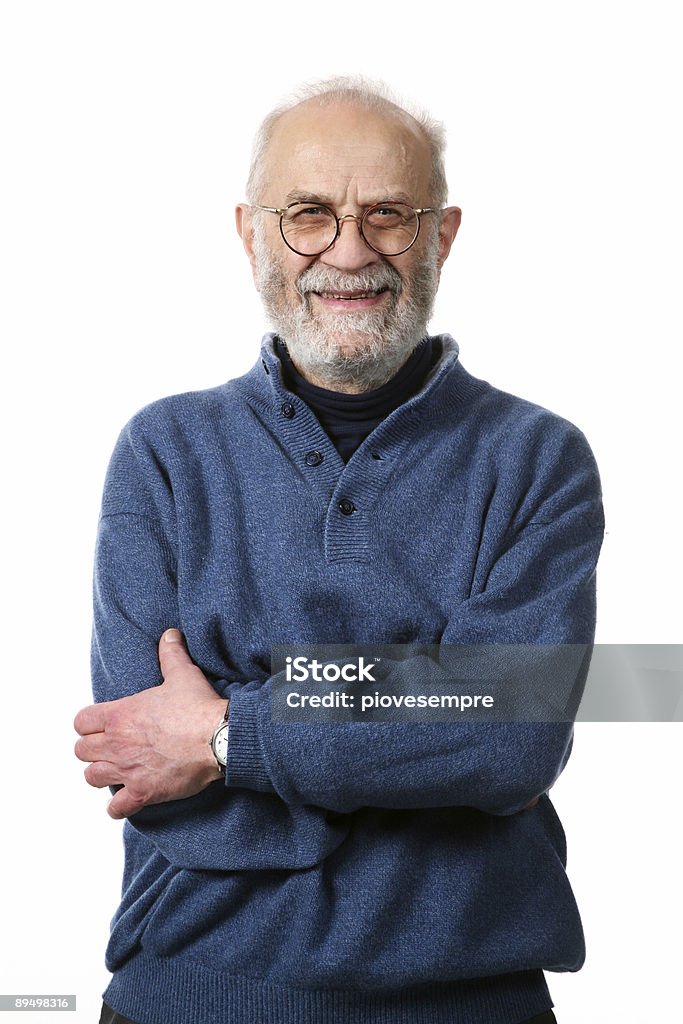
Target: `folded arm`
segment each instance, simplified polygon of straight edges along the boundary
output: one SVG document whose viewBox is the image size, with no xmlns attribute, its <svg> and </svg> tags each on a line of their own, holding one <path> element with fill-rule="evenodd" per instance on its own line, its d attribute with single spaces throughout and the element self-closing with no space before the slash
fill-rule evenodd
<svg viewBox="0 0 683 1024">
<path fill-rule="evenodd" d="M 237 811 L 249 817 L 253 805 L 262 807 L 268 821 L 282 821 L 284 848 L 291 839 L 293 861 L 303 864 L 298 821 L 306 819 L 305 833 L 316 834 L 316 855 L 326 846 L 317 827 L 361 806 L 409 808 L 470 806 L 494 814 L 511 814 L 532 804 L 556 779 L 570 754 L 572 723 L 340 723 L 332 725 L 274 722 L 271 713 L 271 679 L 237 681 L 207 680 L 190 662 L 179 672 L 177 685 L 162 684 L 157 641 L 168 627 L 181 627 L 177 596 L 177 544 L 171 491 L 160 501 L 161 488 L 146 488 L 146 475 L 163 472 L 151 454 L 145 466 L 137 455 L 112 460 L 96 553 L 93 688 L 100 710 L 85 709 L 76 720 L 85 736 L 76 753 L 85 760 L 98 753 L 87 773 L 93 785 L 124 786 L 110 808 L 114 816 L 133 814 L 133 824 L 179 849 L 191 848 L 190 864 L 199 861 L 197 823 L 210 817 L 213 834 L 228 833 Z M 442 644 L 494 644 L 502 635 L 509 643 L 591 643 L 595 618 L 595 570 L 602 534 L 599 483 L 586 442 L 558 455 L 554 480 L 541 482 L 517 514 L 495 560 L 467 600 L 456 607 L 441 640 Z M 157 760 L 153 771 L 133 778 L 124 761 L 139 766 L 129 747 L 143 735 L 142 719 L 154 725 L 175 758 Z M 225 697 L 231 698 L 228 776 L 211 786 L 212 764 L 208 743 L 225 707 Z M 219 855 L 209 866 L 235 863 L 235 857 Z M 124 437 L 119 446 L 127 454 L 131 440 Z M 199 743 L 202 755 L 185 755 Z M 121 512 L 121 494 L 125 492 L 127 505 Z"/>
</svg>

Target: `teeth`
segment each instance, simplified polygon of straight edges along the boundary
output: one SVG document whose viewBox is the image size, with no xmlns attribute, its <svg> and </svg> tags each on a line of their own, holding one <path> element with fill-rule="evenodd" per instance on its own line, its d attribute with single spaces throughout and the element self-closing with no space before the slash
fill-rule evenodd
<svg viewBox="0 0 683 1024">
<path fill-rule="evenodd" d="M 373 291 L 351 296 L 329 293 L 319 293 L 325 298 L 350 300 L 371 297 L 375 297 L 378 293 L 377 291 Z"/>
</svg>

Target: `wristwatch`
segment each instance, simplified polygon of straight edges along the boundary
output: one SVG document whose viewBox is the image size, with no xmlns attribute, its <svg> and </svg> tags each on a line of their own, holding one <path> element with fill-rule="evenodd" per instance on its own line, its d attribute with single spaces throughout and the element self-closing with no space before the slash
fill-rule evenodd
<svg viewBox="0 0 683 1024">
<path fill-rule="evenodd" d="M 228 733 L 229 727 L 228 723 L 230 702 L 228 701 L 225 713 L 221 721 L 215 731 L 210 742 L 211 747 L 216 760 L 219 773 L 225 775 L 227 762 L 228 746 Z"/>
</svg>

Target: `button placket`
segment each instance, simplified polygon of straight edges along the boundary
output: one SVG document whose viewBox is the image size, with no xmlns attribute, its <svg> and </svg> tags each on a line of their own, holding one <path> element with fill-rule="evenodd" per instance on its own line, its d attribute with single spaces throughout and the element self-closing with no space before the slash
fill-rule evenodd
<svg viewBox="0 0 683 1024">
<path fill-rule="evenodd" d="M 347 561 L 366 562 L 372 558 L 372 546 L 375 528 L 375 506 L 385 492 L 386 483 L 394 474 L 398 457 L 409 444 L 410 435 L 395 437 L 380 425 L 377 429 L 382 434 L 369 443 L 367 438 L 353 455 L 338 478 L 327 513 L 325 528 L 325 558 L 330 563 Z"/>
<path fill-rule="evenodd" d="M 343 460 L 311 409 L 299 396 L 295 396 L 282 387 L 276 377 L 276 402 L 273 409 L 273 413 L 278 423 L 278 432 L 288 456 L 298 468 L 310 486 L 316 502 L 326 515 L 345 467 Z"/>
<path fill-rule="evenodd" d="M 386 429 L 391 423 L 383 423 L 372 432 L 376 436 L 366 438 L 348 462 L 344 461 L 312 410 L 300 396 L 296 396 L 283 387 L 279 373 L 272 375 L 277 401 L 274 411 L 280 425 L 280 432 L 290 458 L 297 464 L 311 488 L 316 500 L 325 508 L 325 557 L 328 562 L 345 561 L 367 561 L 371 556 L 370 543 L 374 506 L 383 490 L 388 476 L 392 475 L 398 453 L 405 448 L 409 440 L 402 430 Z"/>
</svg>

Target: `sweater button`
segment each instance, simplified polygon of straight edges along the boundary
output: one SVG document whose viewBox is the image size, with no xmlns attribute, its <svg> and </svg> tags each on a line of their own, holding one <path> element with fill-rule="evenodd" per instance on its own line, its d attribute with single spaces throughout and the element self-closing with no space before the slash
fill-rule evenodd
<svg viewBox="0 0 683 1024">
<path fill-rule="evenodd" d="M 323 456 L 318 450 L 313 450 L 306 453 L 305 460 L 305 465 L 313 467 L 319 465 L 323 460 Z"/>
<path fill-rule="evenodd" d="M 350 515 L 356 510 L 356 506 L 348 499 L 344 498 L 339 501 L 338 506 L 342 514 L 346 515 Z"/>
<path fill-rule="evenodd" d="M 284 402 L 281 406 L 281 413 L 285 418 L 290 419 L 295 416 L 295 408 L 293 404 L 289 402 Z"/>
</svg>

